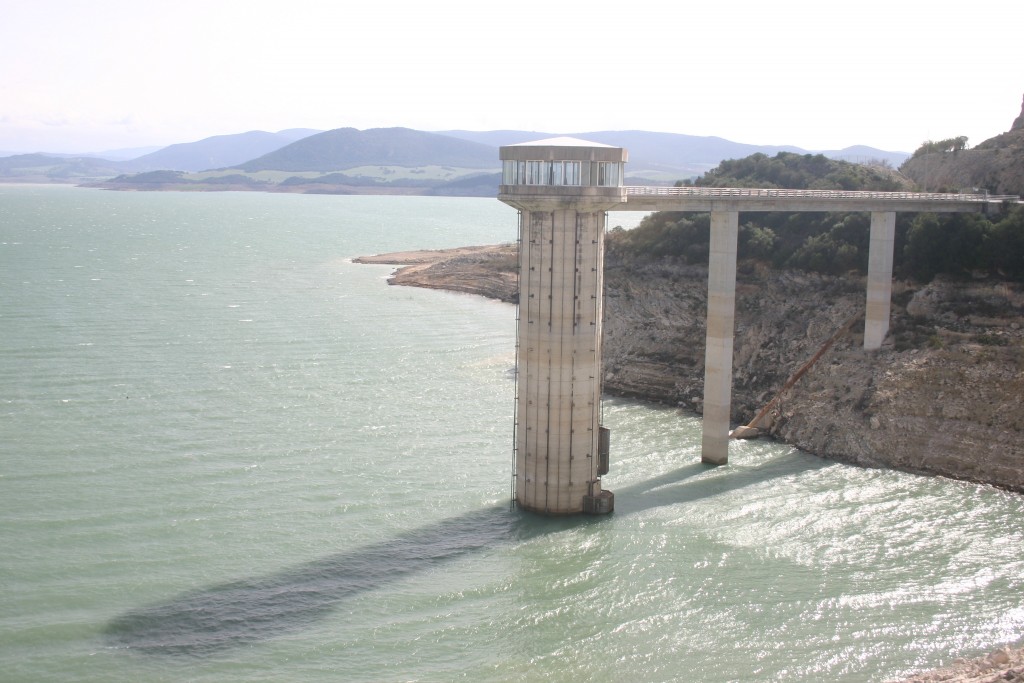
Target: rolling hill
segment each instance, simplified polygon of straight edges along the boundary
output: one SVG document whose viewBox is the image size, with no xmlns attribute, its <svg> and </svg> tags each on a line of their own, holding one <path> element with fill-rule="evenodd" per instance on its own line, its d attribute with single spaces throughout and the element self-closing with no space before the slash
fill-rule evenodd
<svg viewBox="0 0 1024 683">
<path fill-rule="evenodd" d="M 45 154 L 18 154 L 6 157 L 0 157 L 0 180 L 12 182 L 74 183 L 108 178 L 121 172 L 121 163 L 92 157 L 62 157 Z"/>
<path fill-rule="evenodd" d="M 360 131 L 353 128 L 339 128 L 308 137 L 236 166 L 240 170 L 251 172 L 269 170 L 292 171 L 341 171 L 367 165 L 417 167 L 436 165 L 466 168 L 493 169 L 499 165 L 495 148 L 488 145 L 405 128 L 379 128 Z"/>
<path fill-rule="evenodd" d="M 291 129 L 274 133 L 262 131 L 250 131 L 246 133 L 214 136 L 193 142 L 174 144 L 124 163 L 121 167 L 127 171 L 170 170 L 185 171 L 199 171 L 208 169 L 234 167 L 242 163 L 281 148 L 319 131 L 304 129 Z"/>
</svg>

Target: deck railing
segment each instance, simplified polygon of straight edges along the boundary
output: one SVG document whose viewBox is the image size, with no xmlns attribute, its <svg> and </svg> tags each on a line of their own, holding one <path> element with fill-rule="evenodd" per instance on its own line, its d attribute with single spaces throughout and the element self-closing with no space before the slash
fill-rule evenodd
<svg viewBox="0 0 1024 683">
<path fill-rule="evenodd" d="M 839 200 L 847 199 L 851 200 L 866 199 L 882 200 L 982 202 L 986 203 L 1007 201 L 1020 202 L 1019 197 L 1014 195 L 993 195 L 985 193 L 948 193 L 814 190 L 746 188 L 691 187 L 640 186 L 625 186 L 626 196 L 655 196 L 709 198 L 797 198 Z"/>
</svg>

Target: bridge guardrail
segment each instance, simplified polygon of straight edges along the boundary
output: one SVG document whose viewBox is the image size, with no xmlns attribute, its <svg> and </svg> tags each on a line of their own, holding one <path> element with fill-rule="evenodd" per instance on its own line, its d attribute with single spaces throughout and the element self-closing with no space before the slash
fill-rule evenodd
<svg viewBox="0 0 1024 683">
<path fill-rule="evenodd" d="M 1002 195 L 955 193 L 897 192 L 866 191 L 821 190 L 772 189 L 762 188 L 679 187 L 646 186 L 624 186 L 626 196 L 668 196 L 710 198 L 735 198 L 739 197 L 766 198 L 848 199 L 914 200 L 972 202 L 982 202 L 986 203 L 1008 201 L 1019 202 L 1020 198 L 1015 195 Z"/>
</svg>

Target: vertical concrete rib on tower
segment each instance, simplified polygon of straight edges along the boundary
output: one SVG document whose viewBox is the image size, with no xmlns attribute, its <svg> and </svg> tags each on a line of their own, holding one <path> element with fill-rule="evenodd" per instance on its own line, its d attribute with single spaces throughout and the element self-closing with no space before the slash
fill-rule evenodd
<svg viewBox="0 0 1024 683">
<path fill-rule="evenodd" d="M 518 339 L 516 455 L 515 489 L 517 503 L 523 508 L 548 514 L 603 513 L 612 511 L 613 495 L 602 489 L 600 476 L 606 472 L 608 438 L 601 433 L 601 347 L 603 304 L 603 260 L 606 211 L 626 201 L 623 182 L 626 150 L 570 138 L 556 138 L 499 148 L 504 171 L 498 199 L 520 210 L 520 307 Z"/>
</svg>

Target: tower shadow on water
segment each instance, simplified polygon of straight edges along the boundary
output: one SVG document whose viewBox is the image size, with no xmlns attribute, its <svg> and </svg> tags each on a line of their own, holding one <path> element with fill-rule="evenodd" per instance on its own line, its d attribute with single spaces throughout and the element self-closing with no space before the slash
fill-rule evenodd
<svg viewBox="0 0 1024 683">
<path fill-rule="evenodd" d="M 701 464 L 688 465 L 621 489 L 627 503 L 613 516 L 539 516 L 498 506 L 483 508 L 414 529 L 393 538 L 319 559 L 267 576 L 243 579 L 188 592 L 163 602 L 134 609 L 112 619 L 103 628 L 106 645 L 156 657 L 206 657 L 303 630 L 334 612 L 344 601 L 441 566 L 460 557 L 505 544 L 513 544 L 550 534 L 595 525 L 595 531 L 620 517 L 656 507 L 692 502 L 779 477 L 825 466 L 828 462 L 810 457 L 781 456 L 757 467 L 720 470 Z"/>
<path fill-rule="evenodd" d="M 381 542 L 316 560 L 275 574 L 216 585 L 183 594 L 168 601 L 132 610 L 110 620 L 102 631 L 109 646 L 128 649 L 149 655 L 180 656 L 205 656 L 301 630 L 330 614 L 341 602 L 362 593 L 383 588 L 406 577 L 425 572 L 461 556 L 490 547 L 585 523 L 577 519 L 532 519 L 503 506 L 480 509 L 419 528 Z"/>
</svg>

